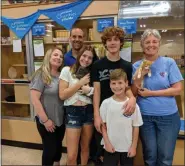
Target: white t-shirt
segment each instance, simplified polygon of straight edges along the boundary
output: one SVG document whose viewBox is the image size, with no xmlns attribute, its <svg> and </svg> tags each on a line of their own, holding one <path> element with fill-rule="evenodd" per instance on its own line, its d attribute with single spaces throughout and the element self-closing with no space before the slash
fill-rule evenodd
<svg viewBox="0 0 185 166">
<path fill-rule="evenodd" d="M 73 105 L 75 102 L 79 100 L 88 104 L 92 104 L 92 101 L 90 97 L 83 95 L 79 92 L 76 92 L 74 95 L 64 101 L 64 105 L 66 106 Z M 70 67 L 67 66 L 63 68 L 60 74 L 59 78 L 69 83 L 69 87 L 75 84 L 79 81 L 79 79 L 72 77 L 70 70 Z"/>
<path fill-rule="evenodd" d="M 108 137 L 111 143 L 117 152 L 128 152 L 129 149 L 132 143 L 132 136 L 133 126 L 140 126 L 144 123 L 143 122 L 140 111 L 139 107 L 136 103 L 136 109 L 134 113 L 129 117 L 125 117 L 123 114 L 124 110 L 123 109 L 123 105 L 129 100 L 128 97 L 125 101 L 121 102 L 116 101 L 111 97 L 109 98 L 104 100 L 101 105 L 100 108 L 100 115 L 104 123 L 106 123 Z M 104 142 L 102 138 L 101 144 L 104 145 Z"/>
</svg>

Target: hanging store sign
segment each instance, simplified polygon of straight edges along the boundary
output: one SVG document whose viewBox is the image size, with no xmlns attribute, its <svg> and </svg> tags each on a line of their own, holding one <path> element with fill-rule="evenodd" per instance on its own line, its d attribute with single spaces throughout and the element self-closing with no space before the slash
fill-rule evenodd
<svg viewBox="0 0 185 166">
<path fill-rule="evenodd" d="M 126 31 L 127 34 L 131 34 L 136 33 L 137 29 L 137 19 L 118 19 L 118 26 L 122 28 Z"/>
<path fill-rule="evenodd" d="M 114 18 L 104 18 L 102 19 L 98 19 L 97 22 L 97 28 L 98 32 L 102 32 L 104 29 L 105 28 L 112 26 L 114 26 Z"/>
<path fill-rule="evenodd" d="M 11 30 L 15 33 L 18 38 L 22 39 L 25 35 L 30 29 L 36 21 L 40 15 L 38 12 L 36 13 L 35 13 L 29 16 L 22 18 L 17 19 L 7 18 L 2 16 L 2 20 L 4 24 L 8 26 L 10 29 Z"/>
<path fill-rule="evenodd" d="M 37 24 L 35 24 L 32 28 L 32 35 L 35 36 L 44 36 L 46 32 L 45 24 L 41 23 Z"/>
<path fill-rule="evenodd" d="M 39 10 L 35 13 L 29 16 L 23 18 L 15 19 L 11 18 L 7 18 L 3 16 L 1 18 L 4 24 L 8 26 L 16 35 L 18 38 L 22 39 L 25 35 L 25 34 L 29 32 L 30 29 L 34 24 L 40 15 L 42 14 L 57 22 L 59 24 L 66 28 L 68 30 L 70 30 L 74 24 L 87 7 L 89 6 L 92 1 L 93 0 L 78 0 L 78 1 L 65 5 L 58 7 L 47 9 Z M 33 29 L 36 30 L 35 34 L 38 33 L 40 33 L 44 35 L 44 28 L 37 28 L 40 26 L 36 26 L 38 27 Z"/>
<path fill-rule="evenodd" d="M 71 29 L 73 25 L 80 16 L 89 5 L 91 2 L 91 0 L 81 0 L 73 3 L 58 7 L 49 9 L 41 10 L 39 10 L 40 13 L 46 16 L 55 21 L 59 24 L 66 28 L 68 30 L 70 30 Z"/>
</svg>

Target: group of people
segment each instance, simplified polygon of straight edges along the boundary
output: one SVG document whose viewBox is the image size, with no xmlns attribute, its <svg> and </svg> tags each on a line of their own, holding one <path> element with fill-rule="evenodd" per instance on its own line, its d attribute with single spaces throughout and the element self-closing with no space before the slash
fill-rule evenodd
<svg viewBox="0 0 185 166">
<path fill-rule="evenodd" d="M 182 76 L 174 60 L 170 58 L 158 54 L 160 46 L 161 37 L 158 31 L 154 29 L 146 29 L 141 37 L 141 47 L 143 51 L 143 59 L 133 64 L 122 59 L 119 54 L 124 42 L 124 38 L 125 34 L 124 30 L 118 27 L 109 27 L 104 29 L 101 39 L 103 44 L 107 51 L 107 55 L 99 59 L 93 47 L 89 45 L 84 45 L 84 32 L 79 28 L 73 28 L 70 33 L 69 41 L 72 48 L 65 56 L 59 47 L 55 47 L 47 51 L 41 67 L 33 74 L 30 86 L 32 103 L 36 112 L 36 122 L 38 131 L 42 139 L 43 146 L 42 165 L 60 165 L 60 161 L 62 153 L 62 141 L 66 132 L 67 154 L 67 165 L 77 165 L 77 159 L 79 154 L 81 165 L 87 165 L 90 157 L 100 164 L 113 166 L 120 165 L 125 165 L 129 166 L 133 165 L 133 160 L 136 153 L 138 138 L 140 136 L 142 144 L 145 165 L 154 166 L 168 166 L 172 165 L 176 141 L 180 127 L 180 118 L 175 98 L 182 91 Z M 143 70 L 140 78 L 131 79 L 144 59 L 148 60 L 153 62 L 151 66 L 151 78 L 147 75 L 150 70 L 146 69 Z M 142 88 L 141 85 L 142 81 L 144 82 Z"/>
</svg>

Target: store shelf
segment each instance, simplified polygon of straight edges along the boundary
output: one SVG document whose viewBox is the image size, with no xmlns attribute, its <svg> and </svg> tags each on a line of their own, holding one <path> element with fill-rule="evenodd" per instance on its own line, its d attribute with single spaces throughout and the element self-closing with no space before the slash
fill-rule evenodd
<svg viewBox="0 0 185 166">
<path fill-rule="evenodd" d="M 9 79 L 3 78 L 5 79 L 1 79 L 1 81 L 12 81 L 10 80 L 15 81 L 25 81 L 29 82 L 29 80 L 27 79 Z"/>
<path fill-rule="evenodd" d="M 27 79 L 1 79 L 1 84 L 28 84 L 31 82 Z"/>
<path fill-rule="evenodd" d="M 63 42 L 59 41 L 61 42 L 53 42 L 43 43 L 46 45 L 61 44 L 69 44 L 69 42 Z M 103 43 L 100 41 L 84 41 L 84 43 Z"/>
<path fill-rule="evenodd" d="M 169 31 L 183 30 L 185 29 L 182 27 L 176 27 L 178 28 L 174 27 L 172 28 L 170 27 L 166 28 L 155 28 L 159 31 L 163 31 L 161 30 L 165 29 Z M 137 32 L 143 32 L 148 28 L 144 28 L 142 29 L 137 29 Z"/>
<path fill-rule="evenodd" d="M 16 67 L 26 67 L 28 65 L 24 64 L 14 64 L 11 66 Z"/>
<path fill-rule="evenodd" d="M 48 43 L 44 43 L 44 45 L 48 45 L 59 44 L 69 44 L 69 42 L 46 42 Z"/>
<path fill-rule="evenodd" d="M 1 44 L 1 46 L 6 47 L 12 47 L 14 45 L 12 44 Z M 23 44 L 21 45 L 24 47 L 27 45 Z"/>
<path fill-rule="evenodd" d="M 30 103 L 17 102 L 13 102 L 1 101 L 1 103 L 6 104 L 22 104 L 29 105 Z"/>
<path fill-rule="evenodd" d="M 12 46 L 12 44 L 1 44 L 1 46 Z"/>
</svg>

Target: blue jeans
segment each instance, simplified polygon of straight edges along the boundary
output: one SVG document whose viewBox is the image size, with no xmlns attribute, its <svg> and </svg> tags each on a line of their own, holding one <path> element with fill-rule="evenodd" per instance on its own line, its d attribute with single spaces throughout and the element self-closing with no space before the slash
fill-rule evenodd
<svg viewBox="0 0 185 166">
<path fill-rule="evenodd" d="M 93 125 L 93 105 L 91 104 L 89 104 L 85 106 L 68 106 L 64 107 L 66 108 L 66 114 L 65 123 L 67 128 L 80 128 L 84 125 Z"/>
<path fill-rule="evenodd" d="M 143 150 L 143 154 L 145 165 L 150 166 L 171 166 L 173 161 L 173 158 L 176 142 L 180 128 L 180 117 L 178 112 L 174 113 L 175 114 L 164 116 L 154 116 L 142 115 L 143 120 L 144 124 L 140 128 L 140 137 L 142 144 Z"/>
</svg>

